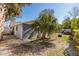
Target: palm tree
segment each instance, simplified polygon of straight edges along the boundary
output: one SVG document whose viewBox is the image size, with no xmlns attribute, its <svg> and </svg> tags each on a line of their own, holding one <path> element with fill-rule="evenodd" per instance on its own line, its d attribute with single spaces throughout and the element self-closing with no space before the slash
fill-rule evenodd
<svg viewBox="0 0 79 59">
<path fill-rule="evenodd" d="M 79 18 L 75 18 L 71 19 L 71 28 L 74 29 L 79 29 Z"/>
<path fill-rule="evenodd" d="M 63 24 L 63 29 L 71 29 L 71 21 L 69 17 L 68 17 L 63 21 L 62 26 Z"/>
<path fill-rule="evenodd" d="M 6 5 L 5 9 L 6 7 L 6 13 L 5 14 L 6 18 L 5 16 L 6 20 L 10 20 L 16 18 L 14 17 L 19 17 L 20 16 L 22 11 L 22 7 L 27 6 L 25 5 L 30 5 L 30 3 L 8 3 L 4 4 Z"/>
<path fill-rule="evenodd" d="M 22 7 L 27 6 L 25 5 L 30 5 L 30 3 L 25 3 L 27 4 L 23 3 L 1 3 L 0 6 L 0 27 L 1 25 L 0 30 L 0 40 L 2 36 L 3 35 L 1 35 L 4 29 L 3 24 L 4 21 L 10 20 L 14 20 L 15 18 L 20 16 L 22 11 Z"/>
<path fill-rule="evenodd" d="M 57 23 L 56 26 L 56 32 L 55 30 L 56 33 L 61 32 L 63 26 L 62 25 L 62 24 Z"/>
<path fill-rule="evenodd" d="M 48 36 L 54 32 L 56 28 L 57 20 L 54 16 L 54 11 L 50 9 L 46 9 L 44 10 L 40 13 L 38 18 L 36 19 L 39 19 L 35 21 L 32 26 L 34 30 L 35 29 L 38 33 L 41 33 L 42 34 L 42 38 L 45 39 L 46 37 L 46 33 Z"/>
</svg>

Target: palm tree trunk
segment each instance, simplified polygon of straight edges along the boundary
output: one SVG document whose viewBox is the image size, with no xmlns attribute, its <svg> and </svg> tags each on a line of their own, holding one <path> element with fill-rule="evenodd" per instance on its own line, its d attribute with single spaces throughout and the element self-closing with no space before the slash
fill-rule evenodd
<svg viewBox="0 0 79 59">
<path fill-rule="evenodd" d="M 4 25 L 3 22 L 4 24 L 4 19 L 5 19 L 4 15 L 5 11 L 4 13 L 5 7 L 4 9 L 4 4 L 0 4 L 0 39 L 1 41 L 3 37 L 2 33 L 4 29 Z"/>
<path fill-rule="evenodd" d="M 4 34 L 0 33 L 0 41 L 4 40 L 3 39 L 3 35 Z"/>
<path fill-rule="evenodd" d="M 42 35 L 42 39 L 45 39 L 46 37 L 46 32 L 43 32 Z"/>
<path fill-rule="evenodd" d="M 37 37 L 39 40 L 40 38 L 41 33 L 39 31 Z"/>
<path fill-rule="evenodd" d="M 2 36 L 0 31 L 0 33 L 0 41 L 2 38 L 1 39 Z"/>
</svg>

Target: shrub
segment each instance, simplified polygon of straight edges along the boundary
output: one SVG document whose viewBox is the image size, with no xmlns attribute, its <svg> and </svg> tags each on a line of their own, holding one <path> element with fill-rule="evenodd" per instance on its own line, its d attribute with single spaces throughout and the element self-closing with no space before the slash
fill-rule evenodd
<svg viewBox="0 0 79 59">
<path fill-rule="evenodd" d="M 79 39 L 79 32 L 76 32 L 74 36 L 77 38 L 75 39 Z"/>
<path fill-rule="evenodd" d="M 69 40 L 69 37 L 67 36 L 63 36 L 63 39 L 67 41 Z"/>
</svg>

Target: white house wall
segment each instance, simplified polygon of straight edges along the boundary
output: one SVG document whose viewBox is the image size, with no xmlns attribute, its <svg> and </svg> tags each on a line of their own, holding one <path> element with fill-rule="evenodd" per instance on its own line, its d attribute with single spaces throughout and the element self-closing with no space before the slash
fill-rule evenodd
<svg viewBox="0 0 79 59">
<path fill-rule="evenodd" d="M 17 31 L 16 29 L 16 25 L 14 28 L 14 35 L 19 38 L 22 39 L 23 35 L 22 37 L 23 29 L 22 31 L 23 27 L 22 29 L 22 24 L 21 24 L 17 26 Z"/>
</svg>

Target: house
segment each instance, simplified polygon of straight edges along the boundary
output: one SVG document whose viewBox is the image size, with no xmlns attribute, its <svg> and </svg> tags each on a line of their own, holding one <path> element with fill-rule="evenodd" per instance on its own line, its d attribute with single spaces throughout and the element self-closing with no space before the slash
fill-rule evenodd
<svg viewBox="0 0 79 59">
<path fill-rule="evenodd" d="M 9 34 L 10 35 L 12 31 L 9 27 L 4 27 L 4 29 L 2 33 L 4 34 L 2 35 L 6 35 Z"/>
<path fill-rule="evenodd" d="M 15 24 L 13 24 L 10 26 L 13 30 L 13 34 L 18 38 L 22 39 L 31 37 L 34 33 L 36 33 L 32 28 L 32 26 L 33 22 L 31 21 L 27 22 L 15 22 Z"/>
</svg>

